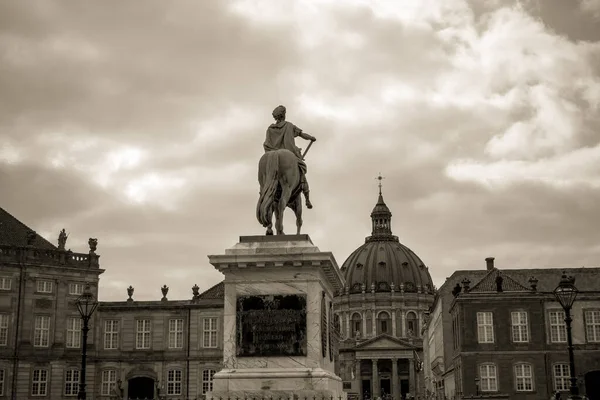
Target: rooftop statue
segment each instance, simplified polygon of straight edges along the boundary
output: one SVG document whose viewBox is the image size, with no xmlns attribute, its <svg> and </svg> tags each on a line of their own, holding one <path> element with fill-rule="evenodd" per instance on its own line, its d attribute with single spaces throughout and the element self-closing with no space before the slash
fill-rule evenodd
<svg viewBox="0 0 600 400">
<path fill-rule="evenodd" d="M 265 152 L 259 162 L 258 176 L 260 187 L 260 193 L 256 211 L 257 218 L 263 227 L 267 228 L 266 235 L 273 235 L 272 216 L 275 212 L 275 227 L 278 235 L 283 234 L 283 214 L 286 207 L 290 207 L 295 212 L 296 218 L 297 234 L 300 234 L 302 223 L 302 213 L 301 192 L 305 196 L 307 208 L 311 209 L 312 205 L 309 198 L 309 187 L 306 178 L 307 167 L 303 158 L 316 138 L 306 133 L 290 122 L 285 120 L 286 114 L 286 108 L 281 105 L 274 109 L 272 115 L 276 122 L 270 125 L 266 132 L 266 138 L 263 145 Z M 310 142 L 305 152 L 301 155 L 301 149 L 295 146 L 295 140 L 298 136 Z"/>
</svg>

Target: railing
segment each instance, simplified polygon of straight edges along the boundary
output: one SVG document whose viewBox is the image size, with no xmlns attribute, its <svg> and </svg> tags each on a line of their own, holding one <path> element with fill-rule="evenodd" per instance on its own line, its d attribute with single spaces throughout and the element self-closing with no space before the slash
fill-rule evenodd
<svg viewBox="0 0 600 400">
<path fill-rule="evenodd" d="M 88 254 L 84 253 L 75 253 L 70 251 L 47 249 L 41 249 L 30 247 L 21 247 L 6 245 L 0 245 L 0 261 L 7 263 L 41 264 L 62 265 L 76 267 L 99 267 L 99 256 L 92 252 Z"/>
</svg>

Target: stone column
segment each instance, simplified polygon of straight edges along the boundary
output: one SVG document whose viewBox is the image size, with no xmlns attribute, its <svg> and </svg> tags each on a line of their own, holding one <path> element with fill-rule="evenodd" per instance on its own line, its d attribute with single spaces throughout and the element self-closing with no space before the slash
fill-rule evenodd
<svg viewBox="0 0 600 400">
<path fill-rule="evenodd" d="M 406 337 L 406 313 L 403 309 L 401 312 L 402 334 L 401 338 L 402 337 Z"/>
<path fill-rule="evenodd" d="M 354 336 L 354 334 L 352 330 L 350 315 L 351 314 L 349 310 L 347 313 L 346 311 L 346 329 L 347 327 L 346 336 L 348 338 L 353 338 Z"/>
<path fill-rule="evenodd" d="M 377 314 L 376 310 L 372 310 L 372 337 L 376 337 L 377 335 Z"/>
<path fill-rule="evenodd" d="M 378 359 L 372 359 L 372 386 L 373 390 L 372 391 L 371 398 L 375 398 L 380 395 L 380 384 L 378 370 Z"/>
<path fill-rule="evenodd" d="M 418 328 L 416 333 L 415 331 L 415 337 L 421 338 L 421 330 L 423 327 L 423 316 L 422 312 L 419 311 L 417 314 L 418 314 Z"/>
<path fill-rule="evenodd" d="M 364 389 L 360 386 L 362 385 L 361 372 L 361 360 L 356 360 L 355 371 L 355 380 L 357 381 L 358 385 L 359 393 L 361 398 L 364 391 Z"/>
<path fill-rule="evenodd" d="M 366 339 L 367 335 L 367 329 L 366 325 L 367 321 L 366 317 L 366 313 L 364 310 L 361 312 L 362 318 L 362 332 L 361 337 L 362 339 Z"/>
<path fill-rule="evenodd" d="M 391 317 L 392 321 L 392 334 L 395 338 L 397 335 L 397 327 L 396 314 L 396 310 L 394 309 L 393 308 Z"/>
<path fill-rule="evenodd" d="M 414 396 L 416 396 L 416 392 L 415 369 L 415 365 L 414 358 L 410 358 L 412 359 L 409 359 L 409 392 Z"/>
<path fill-rule="evenodd" d="M 398 370 L 398 363 L 397 365 L 398 359 L 396 358 L 392 358 L 392 366 L 391 387 L 393 399 L 400 399 L 400 392 Z"/>
</svg>

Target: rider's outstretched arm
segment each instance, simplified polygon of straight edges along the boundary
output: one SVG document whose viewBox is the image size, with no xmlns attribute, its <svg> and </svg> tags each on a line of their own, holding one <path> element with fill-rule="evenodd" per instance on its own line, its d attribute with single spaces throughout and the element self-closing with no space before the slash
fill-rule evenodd
<svg viewBox="0 0 600 400">
<path fill-rule="evenodd" d="M 302 132 L 298 135 L 302 138 L 306 140 L 315 141 L 316 141 L 316 138 L 313 136 L 304 132 Z"/>
</svg>

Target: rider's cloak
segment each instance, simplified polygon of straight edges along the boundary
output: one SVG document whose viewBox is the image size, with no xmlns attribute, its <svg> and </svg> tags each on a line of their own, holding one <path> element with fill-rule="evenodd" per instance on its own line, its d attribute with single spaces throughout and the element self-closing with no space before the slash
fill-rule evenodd
<svg viewBox="0 0 600 400">
<path fill-rule="evenodd" d="M 299 160 L 299 166 L 303 173 L 306 173 L 306 165 L 301 158 L 300 148 L 296 147 L 294 138 L 298 136 L 302 133 L 301 129 L 297 127 L 292 123 L 287 121 L 279 121 L 281 122 L 274 123 L 269 126 L 266 132 L 266 139 L 263 145 L 265 152 L 281 149 L 287 149 L 297 156 Z"/>
</svg>

